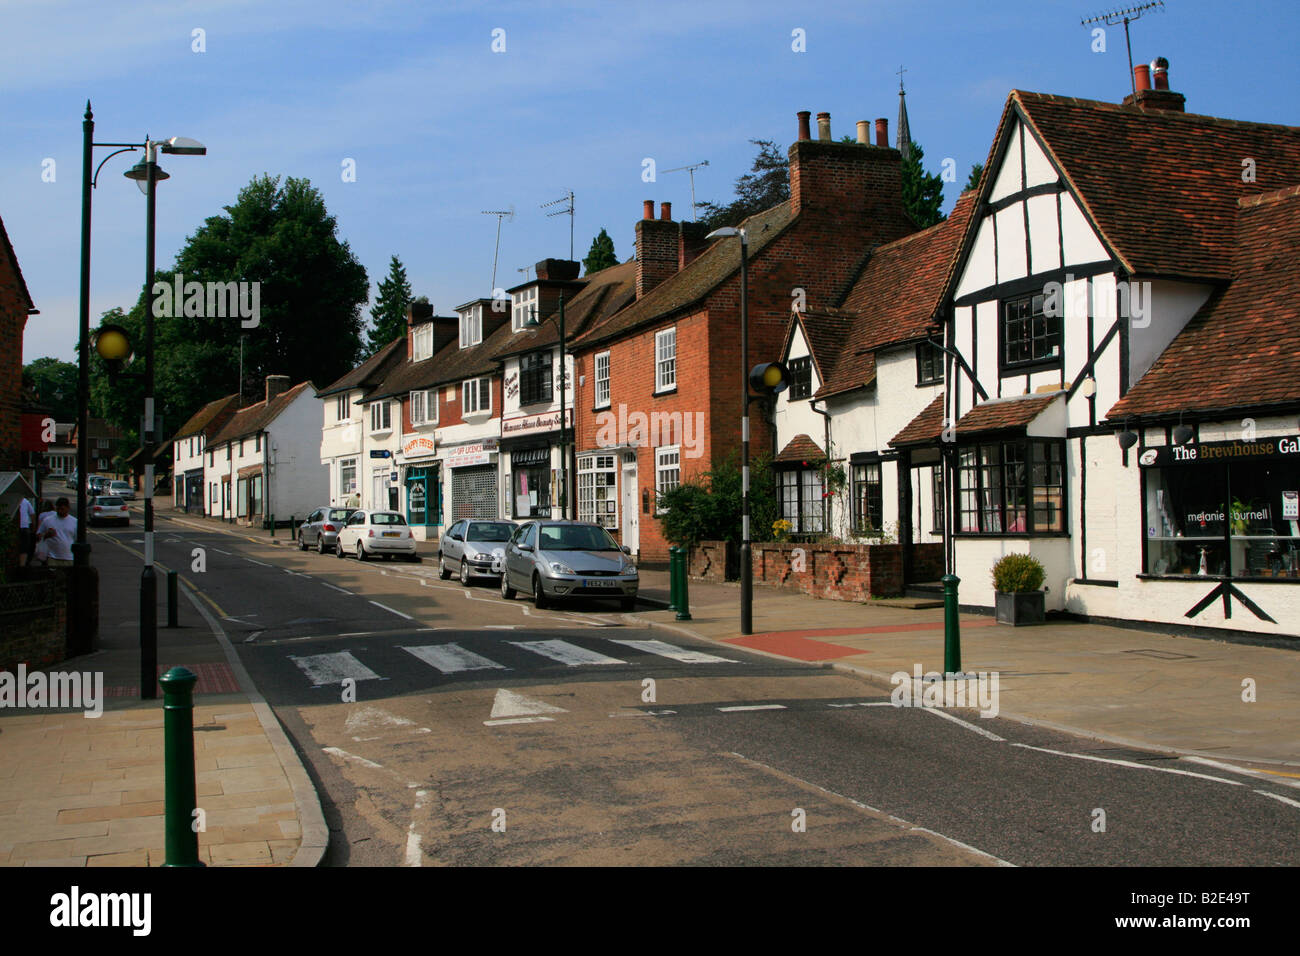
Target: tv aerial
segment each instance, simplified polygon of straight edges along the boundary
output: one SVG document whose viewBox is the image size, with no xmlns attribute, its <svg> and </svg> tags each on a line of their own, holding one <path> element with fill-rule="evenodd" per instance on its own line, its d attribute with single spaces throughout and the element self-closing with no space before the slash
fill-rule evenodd
<svg viewBox="0 0 1300 956">
<path fill-rule="evenodd" d="M 1081 21 L 1081 25 L 1086 26 L 1100 22 L 1113 26 L 1118 25 L 1122 22 L 1125 32 L 1126 46 L 1128 54 L 1129 74 L 1132 91 L 1136 95 L 1136 87 L 1133 75 L 1133 66 L 1129 28 L 1129 23 L 1138 19 L 1146 12 L 1157 9 L 1163 9 L 1164 5 L 1163 0 L 1156 0 L 1129 8 L 1113 10 Z"/>
<path fill-rule="evenodd" d="M 515 213 L 515 209 L 512 203 L 508 210 L 484 211 L 480 214 L 497 216 L 498 222 L 496 237 L 496 244 L 494 250 L 494 260 L 492 276 L 492 286 L 493 294 L 495 294 L 495 278 L 498 261 L 500 232 L 502 220 L 513 221 Z"/>
<path fill-rule="evenodd" d="M 568 190 L 565 196 L 547 203 L 542 204 L 540 208 L 545 209 L 562 203 L 566 203 L 566 207 L 547 214 L 550 217 L 567 214 L 570 218 L 571 233 L 570 250 L 570 261 L 574 256 L 573 237 L 574 211 L 574 194 L 572 190 Z"/>
<path fill-rule="evenodd" d="M 696 205 L 694 181 L 694 171 L 702 167 L 707 167 L 709 163 L 708 159 L 697 163 L 665 170 L 662 172 L 667 173 L 684 170 L 689 172 L 691 187 L 692 221 L 696 221 Z"/>
</svg>

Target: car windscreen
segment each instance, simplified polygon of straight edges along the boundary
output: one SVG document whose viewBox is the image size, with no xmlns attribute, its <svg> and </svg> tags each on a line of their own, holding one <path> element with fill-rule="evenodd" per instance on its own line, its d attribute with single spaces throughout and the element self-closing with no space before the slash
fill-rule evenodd
<svg viewBox="0 0 1300 956">
<path fill-rule="evenodd" d="M 120 497 L 110 496 L 99 496 L 94 499 L 94 504 L 105 506 L 121 506 L 124 502 Z"/>
<path fill-rule="evenodd" d="M 328 516 L 328 520 L 335 521 L 346 521 L 351 515 L 355 509 L 331 509 Z"/>
<path fill-rule="evenodd" d="M 375 513 L 370 516 L 370 523 L 374 525 L 405 525 L 406 523 L 402 516 L 394 513 Z"/>
<path fill-rule="evenodd" d="M 511 524 L 491 522 L 471 522 L 465 538 L 469 541 L 488 542 L 508 542 L 515 529 Z"/>
<path fill-rule="evenodd" d="M 582 550 L 604 551 L 609 550 L 619 551 L 618 545 L 604 529 L 596 526 L 574 525 L 545 525 L 540 528 L 541 533 L 539 549 L 547 551 Z"/>
</svg>

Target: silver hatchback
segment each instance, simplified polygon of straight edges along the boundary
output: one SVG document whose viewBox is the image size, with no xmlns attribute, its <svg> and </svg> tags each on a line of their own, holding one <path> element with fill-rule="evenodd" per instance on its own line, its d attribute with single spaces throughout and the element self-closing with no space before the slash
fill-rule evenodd
<svg viewBox="0 0 1300 956">
<path fill-rule="evenodd" d="M 439 577 L 444 580 L 458 572 L 461 584 L 468 585 L 474 576 L 499 576 L 504 562 L 505 547 L 516 528 L 515 522 L 506 520 L 461 520 L 456 522 L 441 536 L 439 544 Z"/>
<path fill-rule="evenodd" d="M 554 599 L 576 597 L 616 598 L 625 612 L 634 609 L 639 580 L 636 565 L 627 548 L 621 548 L 603 527 L 593 523 L 569 521 L 534 520 L 520 526 L 505 547 L 505 569 L 501 579 L 501 596 L 508 601 L 520 590 L 531 593 L 537 608 L 544 608 Z"/>
</svg>

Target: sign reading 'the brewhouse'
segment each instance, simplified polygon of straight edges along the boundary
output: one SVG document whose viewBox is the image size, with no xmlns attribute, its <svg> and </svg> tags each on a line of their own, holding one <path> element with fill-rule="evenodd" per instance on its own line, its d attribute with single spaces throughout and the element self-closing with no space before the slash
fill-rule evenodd
<svg viewBox="0 0 1300 956">
<path fill-rule="evenodd" d="M 1260 438 L 1250 442 L 1238 440 L 1219 442 L 1194 442 L 1181 445 L 1154 446 L 1141 450 L 1138 459 L 1141 466 L 1166 466 L 1184 464 L 1217 463 L 1238 460 L 1254 460 L 1285 459 L 1300 462 L 1300 434 L 1276 437 Z"/>
</svg>

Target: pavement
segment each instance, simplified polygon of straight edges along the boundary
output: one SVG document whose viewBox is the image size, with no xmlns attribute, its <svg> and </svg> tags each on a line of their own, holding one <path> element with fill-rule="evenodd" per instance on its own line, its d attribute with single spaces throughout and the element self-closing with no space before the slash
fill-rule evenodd
<svg viewBox="0 0 1300 956">
<path fill-rule="evenodd" d="M 1131 747 L 1244 766 L 1300 788 L 1300 647 L 1271 647 L 1062 620 L 1021 629 L 997 624 L 991 617 L 960 615 L 962 672 L 998 674 L 998 716 Z M 137 611 L 138 564 L 97 560 L 101 575 L 101 649 L 49 669 L 104 673 L 103 715 L 91 719 L 78 711 L 0 709 L 0 866 L 156 866 L 164 861 L 162 700 L 140 701 Z M 197 793 L 206 828 L 198 833 L 201 860 L 210 865 L 318 865 L 329 837 L 315 789 L 287 736 L 206 610 L 183 587 L 177 630 L 165 629 L 165 608 L 160 612 L 159 673 L 179 663 L 198 673 L 194 711 Z M 667 609 L 668 573 L 642 570 L 640 620 L 668 630 L 778 658 L 817 663 L 855 673 L 888 691 L 898 684 L 893 675 L 944 670 L 943 610 L 903 601 L 837 602 L 759 586 L 753 590 L 753 635 L 739 634 L 739 587 L 729 584 L 690 582 L 690 621 Z M 163 515 L 202 528 L 269 543 L 269 533 L 159 509 Z M 275 543 L 292 548 L 293 540 L 281 529 Z M 423 543 L 420 551 L 428 561 L 437 545 Z"/>
</svg>

